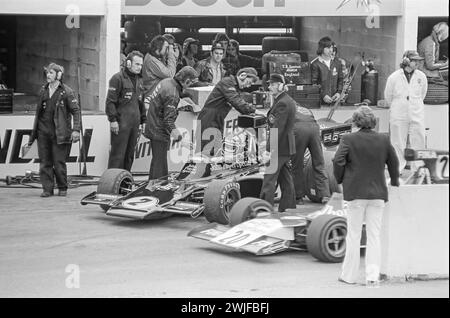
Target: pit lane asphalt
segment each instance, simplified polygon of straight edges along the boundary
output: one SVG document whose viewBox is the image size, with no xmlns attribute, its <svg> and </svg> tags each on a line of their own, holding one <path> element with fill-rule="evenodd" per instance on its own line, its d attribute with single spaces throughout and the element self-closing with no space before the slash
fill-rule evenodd
<svg viewBox="0 0 450 318">
<path fill-rule="evenodd" d="M 40 189 L 0 188 L 0 287 L 0 297 L 236 297 L 302 297 L 444 297 L 449 298 L 449 280 L 398 282 L 383 283 L 380 289 L 369 289 L 361 285 L 344 285 L 337 281 L 341 264 L 328 264 L 319 262 L 306 252 L 291 251 L 271 256 L 260 257 L 216 247 L 205 241 L 192 238 L 185 235 L 193 228 L 207 222 L 203 217 L 193 219 L 183 216 L 175 216 L 164 220 L 152 221 L 142 221 L 108 217 L 96 205 L 80 206 L 81 197 L 95 190 L 95 186 L 85 186 L 69 190 L 68 197 L 39 198 Z M 66 281 L 71 281 L 70 263 L 80 267 L 80 288 L 66 288 Z M 321 205 L 307 204 L 300 209 L 316 209 Z M 363 281 L 363 272 L 361 268 L 361 284 Z"/>
</svg>

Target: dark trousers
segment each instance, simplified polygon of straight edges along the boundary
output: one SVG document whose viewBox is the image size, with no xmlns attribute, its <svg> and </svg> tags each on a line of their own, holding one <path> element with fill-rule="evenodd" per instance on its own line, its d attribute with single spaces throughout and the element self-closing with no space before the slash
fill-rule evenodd
<svg viewBox="0 0 450 318">
<path fill-rule="evenodd" d="M 71 144 L 57 144 L 55 135 L 53 136 L 42 134 L 38 134 L 38 153 L 40 161 L 40 178 L 43 190 L 47 192 L 53 193 L 55 177 L 58 189 L 66 191 L 68 187 L 67 180 L 67 170 L 66 161 L 71 148 Z"/>
<path fill-rule="evenodd" d="M 167 155 L 169 148 L 170 142 L 168 141 L 154 140 L 150 140 L 152 155 L 149 174 L 149 180 L 156 179 L 163 177 L 168 175 L 168 168 Z"/>
<path fill-rule="evenodd" d="M 139 133 L 138 126 L 133 127 L 128 127 L 122 128 L 121 126 L 118 135 L 111 133 L 111 148 L 108 165 L 108 169 L 113 168 L 117 168 L 124 169 L 130 171 L 134 160 L 135 154 L 135 147 L 137 143 L 137 140 Z"/>
<path fill-rule="evenodd" d="M 306 195 L 306 184 L 304 167 L 304 160 L 305 150 L 308 149 L 311 155 L 312 165 L 314 174 L 316 194 L 320 197 L 330 197 L 328 178 L 325 173 L 323 152 L 322 147 L 320 133 L 320 129 L 317 123 L 311 122 L 297 122 L 295 125 L 294 130 L 296 146 L 296 152 L 291 159 L 293 167 L 293 175 L 296 197 L 297 199 L 302 198 Z"/>
<path fill-rule="evenodd" d="M 290 158 L 289 156 L 282 156 L 278 158 L 278 164 L 276 172 L 272 174 L 265 174 L 264 177 L 261 191 L 260 198 L 265 200 L 274 206 L 274 196 L 276 189 L 277 180 L 280 186 L 282 194 L 280 200 L 279 209 L 278 207 L 279 212 L 284 212 L 288 208 L 296 208 L 295 195 L 294 190 L 294 186 L 292 177 L 291 172 L 288 165 Z"/>
</svg>

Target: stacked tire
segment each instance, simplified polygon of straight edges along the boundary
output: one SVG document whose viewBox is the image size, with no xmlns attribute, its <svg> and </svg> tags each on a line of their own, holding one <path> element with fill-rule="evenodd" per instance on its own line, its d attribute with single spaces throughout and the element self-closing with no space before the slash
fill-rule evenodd
<svg viewBox="0 0 450 318">
<path fill-rule="evenodd" d="M 262 52 L 263 56 L 264 54 L 273 50 L 284 51 L 289 51 L 298 50 L 299 42 L 298 44 L 298 39 L 295 37 L 291 37 L 271 36 L 267 36 L 269 37 L 264 37 L 262 41 Z"/>
<path fill-rule="evenodd" d="M 429 83 L 427 93 L 424 100 L 424 103 L 427 104 L 435 105 L 444 104 L 448 102 L 448 85 L 433 83 Z"/>
</svg>

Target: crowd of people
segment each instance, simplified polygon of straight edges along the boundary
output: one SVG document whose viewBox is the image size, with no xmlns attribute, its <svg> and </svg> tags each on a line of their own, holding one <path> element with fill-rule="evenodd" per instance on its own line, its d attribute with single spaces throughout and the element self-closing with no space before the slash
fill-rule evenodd
<svg viewBox="0 0 450 318">
<path fill-rule="evenodd" d="M 245 100 L 241 93 L 260 79 L 256 68 L 261 65 L 261 60 L 242 54 L 239 50 L 239 43 L 220 32 L 214 39 L 208 57 L 199 60 L 199 41 L 190 37 L 184 40 L 183 45 L 178 45 L 171 34 L 159 35 L 152 39 L 145 54 L 136 50 L 121 58 L 122 69 L 110 79 L 105 108 L 111 134 L 111 146 L 108 168 L 118 168 L 130 171 L 133 163 L 135 147 L 141 132 L 150 140 L 152 152 L 149 179 L 164 177 L 168 174 L 167 154 L 171 140 L 180 141 L 183 137 L 175 123 L 178 115 L 177 105 L 188 87 L 203 85 L 214 86 L 197 118 L 200 124 L 200 151 L 207 156 L 213 155 L 216 149 L 221 146 L 225 118 L 233 107 L 241 114 L 255 114 L 255 105 Z M 437 24 L 430 35 L 419 44 L 419 52 L 411 50 L 404 52 L 400 68 L 388 77 L 384 93 L 386 102 L 390 107 L 390 138 L 373 130 L 377 121 L 370 107 L 362 106 L 355 111 L 352 121 L 360 130 L 342 137 L 333 161 L 335 179 L 343 186 L 344 200 L 349 201 L 347 245 L 340 281 L 351 284 L 355 283 L 359 264 L 359 245 L 362 223 L 366 222 L 367 232 L 366 276 L 368 284 L 377 285 L 379 276 L 380 256 L 380 232 L 383 208 L 389 196 L 384 172 L 387 165 L 392 186 L 398 186 L 400 176 L 406 164 L 403 154 L 408 136 L 411 148 L 424 148 L 425 133 L 423 100 L 426 94 L 429 78 L 440 76 L 434 71 L 449 65 L 447 61 L 442 63 L 437 60 L 440 41 L 448 37 L 448 24 Z M 319 127 L 312 112 L 298 103 L 286 93 L 285 80 L 283 74 L 271 73 L 267 84 L 274 101 L 267 115 L 266 167 L 275 162 L 274 169 L 265 171 L 260 197 L 273 205 L 276 185 L 280 185 L 282 195 L 278 210 L 282 212 L 302 203 L 306 192 L 304 188 L 303 159 L 306 148 L 310 151 L 318 194 L 324 204 L 331 196 L 325 170 Z M 71 143 L 80 140 L 80 109 L 73 90 L 62 82 L 64 68 L 52 62 L 46 69 L 47 83 L 41 90 L 30 143 L 37 139 L 40 162 L 40 174 L 43 190 L 41 197 L 53 196 L 55 178 L 59 196 L 67 195 L 67 176 L 66 161 Z M 321 100 L 330 105 L 341 97 L 344 77 L 347 71 L 342 60 L 336 57 L 336 44 L 327 36 L 318 41 L 317 56 L 311 63 L 312 82 L 321 85 Z M 275 130 L 275 136 L 269 136 Z"/>
</svg>

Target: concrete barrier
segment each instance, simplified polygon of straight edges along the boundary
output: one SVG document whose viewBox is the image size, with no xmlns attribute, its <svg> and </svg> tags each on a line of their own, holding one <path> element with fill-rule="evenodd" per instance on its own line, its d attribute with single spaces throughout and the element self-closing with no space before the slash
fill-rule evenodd
<svg viewBox="0 0 450 318">
<path fill-rule="evenodd" d="M 441 185 L 404 185 L 397 188 L 393 187 L 389 188 L 389 201 L 386 206 L 382 228 L 382 255 L 381 274 L 388 279 L 426 279 L 449 278 L 449 184 Z"/>
</svg>

